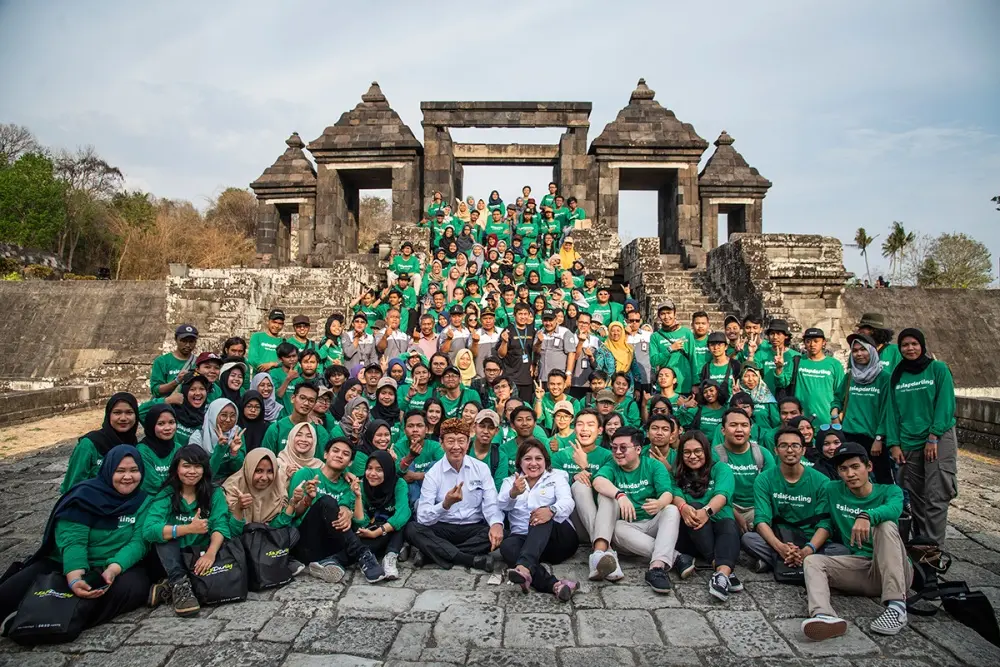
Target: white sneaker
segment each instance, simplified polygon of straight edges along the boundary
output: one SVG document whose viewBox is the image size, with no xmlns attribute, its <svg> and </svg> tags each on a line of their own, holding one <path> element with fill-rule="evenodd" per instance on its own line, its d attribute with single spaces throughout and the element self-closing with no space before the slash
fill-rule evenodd
<svg viewBox="0 0 1000 667">
<path fill-rule="evenodd" d="M 836 637 L 842 636 L 847 633 L 848 627 L 848 623 L 843 619 L 834 616 L 824 615 L 817 615 L 803 621 L 801 625 L 801 629 L 804 635 L 809 639 L 813 641 L 821 641 Z"/>
<path fill-rule="evenodd" d="M 343 580 L 345 573 L 344 568 L 332 558 L 319 562 L 313 562 L 309 563 L 308 568 L 310 574 L 328 583 L 338 583 Z"/>
<path fill-rule="evenodd" d="M 616 561 L 609 553 L 601 550 L 596 550 L 589 556 L 589 579 L 595 581 L 604 579 L 613 572 L 616 566 Z"/>
<path fill-rule="evenodd" d="M 889 604 L 880 615 L 871 621 L 870 628 L 873 632 L 884 635 L 896 635 L 904 628 L 907 623 L 906 613 L 900 614 L 899 610 Z"/>
<path fill-rule="evenodd" d="M 616 551 L 610 549 L 605 553 L 613 560 L 614 566 L 613 571 L 605 577 L 606 580 L 614 582 L 624 579 L 624 574 L 620 566 Z"/>
<path fill-rule="evenodd" d="M 398 557 L 396 553 L 388 552 L 383 559 L 382 566 L 385 573 L 384 580 L 395 580 L 399 578 L 399 573 L 397 565 Z"/>
</svg>

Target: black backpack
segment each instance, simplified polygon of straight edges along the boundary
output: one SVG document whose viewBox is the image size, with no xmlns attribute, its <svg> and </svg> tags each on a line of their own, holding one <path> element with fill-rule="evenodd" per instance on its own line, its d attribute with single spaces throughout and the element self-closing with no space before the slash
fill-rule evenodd
<svg viewBox="0 0 1000 667">
<path fill-rule="evenodd" d="M 790 383 L 786 387 L 778 388 L 775 394 L 776 401 L 780 401 L 786 398 L 790 398 L 795 396 L 796 386 L 798 377 L 798 373 L 801 360 L 801 355 L 793 357 L 792 368 L 792 378 Z"/>
</svg>

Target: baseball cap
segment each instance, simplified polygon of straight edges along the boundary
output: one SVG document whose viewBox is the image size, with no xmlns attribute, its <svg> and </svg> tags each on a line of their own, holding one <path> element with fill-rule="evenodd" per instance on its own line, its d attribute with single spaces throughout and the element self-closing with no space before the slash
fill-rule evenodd
<svg viewBox="0 0 1000 667">
<path fill-rule="evenodd" d="M 442 372 L 442 376 L 449 374 L 461 375 L 460 371 L 457 367 L 453 365 L 449 365 L 449 366 L 445 368 Z"/>
<path fill-rule="evenodd" d="M 309 325 L 311 324 L 309 316 L 303 315 L 296 315 L 293 319 L 293 326 L 303 325 Z"/>
<path fill-rule="evenodd" d="M 710 345 L 714 343 L 728 344 L 728 340 L 725 333 L 716 331 L 710 333 L 707 340 L 707 344 Z"/>
<path fill-rule="evenodd" d="M 366 322 L 368 321 L 368 319 L 366 315 L 362 312 L 358 312 L 353 316 L 352 321 L 362 320 Z"/>
<path fill-rule="evenodd" d="M 867 450 L 860 444 L 852 442 L 845 442 L 836 450 L 831 458 L 834 465 L 838 465 L 849 458 L 858 457 L 866 464 L 869 460 L 869 456 Z"/>
<path fill-rule="evenodd" d="M 609 389 L 603 389 L 596 393 L 595 402 L 616 402 L 616 397 L 613 391 Z"/>
<path fill-rule="evenodd" d="M 789 335 L 790 333 L 787 321 L 783 319 L 775 319 L 770 321 L 766 331 L 769 332 L 773 331 L 782 333 Z"/>
<path fill-rule="evenodd" d="M 819 328 L 812 327 L 805 330 L 803 334 L 803 340 L 811 338 L 821 338 L 825 339 L 825 334 L 823 330 Z"/>
<path fill-rule="evenodd" d="M 854 341 L 860 341 L 872 347 L 876 347 L 874 340 L 868 336 L 863 334 L 859 334 L 855 333 L 847 336 L 846 341 L 848 345 L 848 349 L 852 347 Z"/>
<path fill-rule="evenodd" d="M 495 317 L 495 311 L 491 308 L 486 307 L 482 310 L 480 314 L 481 319 L 488 316 Z"/>
<path fill-rule="evenodd" d="M 404 241 L 401 246 L 401 249 L 404 248 L 408 247 L 413 248 L 413 244 L 409 241 Z"/>
<path fill-rule="evenodd" d="M 182 324 L 175 329 L 175 338 L 178 339 L 189 337 L 197 338 L 199 334 L 197 329 L 193 325 L 187 324 Z"/>
<path fill-rule="evenodd" d="M 482 409 L 477 414 L 475 418 L 475 423 L 477 424 L 489 419 L 495 426 L 499 426 L 501 422 L 498 414 L 493 409 Z"/>
<path fill-rule="evenodd" d="M 435 217 L 444 217 L 445 215 L 445 211 L 444 213 L 443 209 L 438 209 L 435 215 Z"/>
<path fill-rule="evenodd" d="M 221 365 L 222 360 L 220 356 L 215 353 L 210 351 L 206 351 L 199 354 L 196 360 L 195 365 L 197 366 L 208 361 L 215 361 Z"/>
<path fill-rule="evenodd" d="M 542 320 L 551 319 L 555 319 L 556 317 L 555 311 L 551 308 L 545 308 L 542 312 Z"/>
<path fill-rule="evenodd" d="M 731 323 L 741 324 L 739 319 L 734 315 L 728 315 L 724 320 L 724 327 Z"/>
<path fill-rule="evenodd" d="M 286 319 L 283 310 L 279 309 L 272 309 L 268 315 L 268 320 L 272 321 L 277 320 L 283 321 Z"/>
<path fill-rule="evenodd" d="M 393 389 L 397 389 L 397 384 L 395 380 L 391 377 L 385 376 L 378 381 L 376 389 L 376 393 L 384 387 L 390 387 Z"/>
<path fill-rule="evenodd" d="M 676 311 L 675 303 L 671 300 L 667 299 L 660 305 L 657 311 L 657 315 L 665 311 Z"/>
<path fill-rule="evenodd" d="M 365 366 L 365 372 L 372 370 L 377 370 L 382 373 L 382 368 L 380 364 L 376 362 L 372 362 Z"/>
<path fill-rule="evenodd" d="M 449 315 L 457 315 L 455 314 L 461 315 L 465 313 L 464 308 L 460 305 L 453 305 L 449 310 Z"/>
<path fill-rule="evenodd" d="M 570 401 L 566 400 L 561 400 L 554 404 L 553 412 L 566 411 L 571 415 L 575 415 L 575 410 L 573 405 Z"/>
<path fill-rule="evenodd" d="M 410 278 L 409 274 L 404 272 L 399 274 L 398 273 L 397 280 L 405 280 L 409 282 Z"/>
<path fill-rule="evenodd" d="M 321 398 L 326 395 L 332 396 L 333 393 L 332 389 L 325 385 L 321 384 L 318 387 L 317 399 Z"/>
</svg>

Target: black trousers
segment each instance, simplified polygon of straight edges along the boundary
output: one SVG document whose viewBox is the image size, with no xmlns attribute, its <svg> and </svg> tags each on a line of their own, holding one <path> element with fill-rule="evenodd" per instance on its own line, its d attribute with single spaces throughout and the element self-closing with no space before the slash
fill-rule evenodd
<svg viewBox="0 0 1000 667">
<path fill-rule="evenodd" d="M 490 552 L 489 527 L 485 522 L 470 524 L 453 524 L 440 522 L 430 525 L 424 525 L 412 520 L 405 529 L 406 540 L 442 568 L 449 569 L 455 564 L 470 566 L 472 557 Z"/>
<path fill-rule="evenodd" d="M 587 386 L 575 387 L 573 386 L 569 387 L 566 391 L 570 396 L 579 401 L 582 401 L 586 395 L 591 391 L 589 385 Z"/>
<path fill-rule="evenodd" d="M 716 567 L 725 566 L 734 569 L 740 550 L 740 532 L 735 520 L 727 519 L 708 520 L 705 525 L 696 530 L 689 527 L 681 520 L 676 548 L 680 553 L 710 561 L 714 561 Z"/>
<path fill-rule="evenodd" d="M 334 556 L 343 565 L 354 563 L 366 549 L 358 535 L 351 530 L 339 531 L 333 528 L 332 523 L 338 519 L 340 507 L 334 498 L 324 495 L 316 498 L 299 526 L 300 539 L 292 551 L 292 555 L 302 563 L 318 562 Z"/>
<path fill-rule="evenodd" d="M 518 565 L 526 567 L 530 572 L 532 579 L 531 585 L 536 591 L 552 594 L 554 586 L 558 579 L 541 566 L 541 562 L 556 564 L 563 562 L 575 554 L 579 546 L 579 537 L 573 525 L 568 521 L 557 523 L 551 520 L 543 524 L 529 526 L 527 534 L 507 534 L 500 546 L 500 553 L 508 567 L 512 568 Z"/>
<path fill-rule="evenodd" d="M 888 447 L 884 441 L 882 451 L 880 455 L 876 457 L 871 456 L 871 451 L 874 438 L 868 435 L 859 433 L 848 433 L 844 432 L 844 442 L 855 442 L 862 445 L 868 453 L 873 466 L 873 472 L 876 483 L 883 484 L 897 484 L 892 469 L 893 463 L 888 451 Z"/>
<path fill-rule="evenodd" d="M 398 555 L 404 543 L 404 535 L 403 531 L 393 531 L 383 535 L 381 535 L 373 539 L 360 538 L 360 541 L 364 548 L 371 550 L 380 560 L 388 553 L 394 553 Z"/>
<path fill-rule="evenodd" d="M 93 627 L 107 622 L 120 615 L 127 613 L 145 605 L 148 599 L 151 582 L 145 568 L 139 564 L 121 573 L 101 597 L 91 600 L 81 600 L 76 610 L 85 619 L 81 629 Z M 62 566 L 54 561 L 45 558 L 29 565 L 0 584 L 0 621 L 15 612 L 37 577 L 62 570 Z M 68 642 L 74 640 L 77 636 L 67 636 L 61 640 Z"/>
<path fill-rule="evenodd" d="M 515 384 L 517 397 L 525 404 L 531 406 L 534 404 L 535 390 L 533 384 L 529 383 L 530 384 Z"/>
</svg>

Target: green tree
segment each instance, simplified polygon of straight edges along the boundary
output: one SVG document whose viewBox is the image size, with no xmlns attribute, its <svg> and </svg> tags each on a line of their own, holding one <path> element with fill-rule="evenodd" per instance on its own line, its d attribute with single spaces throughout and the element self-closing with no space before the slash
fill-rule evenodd
<svg viewBox="0 0 1000 667">
<path fill-rule="evenodd" d="M 117 260 L 115 274 L 115 279 L 119 279 L 127 256 L 129 251 L 145 233 L 154 226 L 156 219 L 156 205 L 150 194 L 139 191 L 133 192 L 124 191 L 113 196 L 111 202 L 111 214 L 109 218 L 109 229 L 116 239 Z"/>
<path fill-rule="evenodd" d="M 113 196 L 120 191 L 125 178 L 120 170 L 99 157 L 91 145 L 71 153 L 63 150 L 55 160 L 56 174 L 67 183 L 65 224 L 59 234 L 57 253 L 65 259 L 68 269 L 73 271 L 74 255 L 82 240 L 85 246 L 98 246 L 93 255 L 101 255 L 107 260 L 108 226 L 108 205 Z"/>
<path fill-rule="evenodd" d="M 865 229 L 861 226 L 856 232 L 854 245 L 858 248 L 864 259 L 866 268 L 866 276 L 870 284 L 871 281 L 869 263 L 867 251 L 868 247 L 875 241 L 878 235 L 873 237 L 868 235 Z"/>
<path fill-rule="evenodd" d="M 917 285 L 921 287 L 936 287 L 940 276 L 940 270 L 936 262 L 933 257 L 926 257 L 920 265 L 917 275 Z"/>
<path fill-rule="evenodd" d="M 12 243 L 20 246 L 48 250 L 53 249 L 60 229 L 64 226 L 66 213 L 64 196 L 66 185 L 55 177 L 53 161 L 44 156 L 33 152 L 21 156 L 10 166 L 0 170 L 0 241 Z"/>
<path fill-rule="evenodd" d="M 933 286 L 956 288 L 985 288 L 992 280 L 992 261 L 991 254 L 985 245 L 963 233 L 951 234 L 946 233 L 939 236 L 933 243 L 927 257 L 933 260 L 938 270 Z"/>
<path fill-rule="evenodd" d="M 248 190 L 234 187 L 229 187 L 224 190 L 209 208 L 205 216 L 206 222 L 240 233 L 250 238 L 255 238 L 256 230 L 257 201 L 253 193 Z"/>
<path fill-rule="evenodd" d="M 907 233 L 902 223 L 898 221 L 894 221 L 889 234 L 882 245 L 882 255 L 890 260 L 890 274 L 895 279 L 901 265 L 903 257 L 916 240 L 915 234 L 911 232 Z"/>
</svg>

